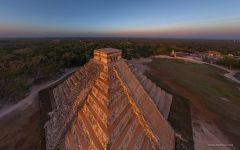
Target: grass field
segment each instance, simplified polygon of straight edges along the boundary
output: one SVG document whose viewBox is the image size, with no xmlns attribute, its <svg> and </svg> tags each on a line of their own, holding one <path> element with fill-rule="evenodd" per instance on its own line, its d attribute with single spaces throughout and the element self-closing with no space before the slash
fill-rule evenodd
<svg viewBox="0 0 240 150">
<path fill-rule="evenodd" d="M 146 74 L 149 78 L 153 80 L 159 85 L 166 90 L 174 94 L 175 98 L 172 106 L 170 115 L 169 120 L 173 127 L 181 133 L 187 135 L 184 137 L 191 141 L 191 132 L 189 126 L 189 119 L 191 122 L 189 111 L 188 102 L 194 107 L 203 115 L 205 119 L 213 121 L 216 125 L 224 134 L 235 146 L 239 147 L 238 139 L 240 138 L 240 90 L 240 86 L 230 81 L 221 75 L 225 73 L 225 72 L 207 65 L 197 64 L 186 62 L 180 60 L 160 59 L 154 58 L 152 62 L 147 65 L 153 70 L 147 72 Z M 191 142 L 187 144 L 191 144 Z"/>
</svg>

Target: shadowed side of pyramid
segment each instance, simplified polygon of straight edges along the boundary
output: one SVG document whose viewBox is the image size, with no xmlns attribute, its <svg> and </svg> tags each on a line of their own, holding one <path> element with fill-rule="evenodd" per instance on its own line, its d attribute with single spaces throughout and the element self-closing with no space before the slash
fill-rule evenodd
<svg viewBox="0 0 240 150">
<path fill-rule="evenodd" d="M 46 135 L 47 149 L 133 149 L 174 149 L 175 140 L 174 137 L 174 132 L 158 109 L 154 102 L 142 85 L 128 66 L 121 58 L 121 51 L 116 49 L 109 48 L 105 49 L 95 50 L 94 55 L 94 59 L 91 60 L 89 66 L 92 66 L 92 72 L 96 68 L 91 78 L 93 78 L 82 82 L 76 78 L 81 78 L 80 69 L 62 84 L 54 89 L 55 107 L 55 112 L 67 112 L 68 115 L 62 113 L 60 118 L 68 121 L 58 121 L 59 118 L 54 117 L 57 113 L 52 114 L 49 121 L 46 125 Z M 82 88 L 80 88 L 71 94 L 72 86 L 70 81 L 75 78 L 76 81 L 71 83 L 74 84 L 87 84 Z M 58 130 L 62 132 L 52 132 L 50 127 L 58 123 L 58 128 L 54 131 Z M 67 108 L 63 103 L 72 103 L 75 105 Z M 58 91 L 65 88 L 65 92 Z M 71 95 L 77 95 L 82 97 L 73 96 Z M 66 109 L 72 109 L 70 112 Z M 63 97 L 62 93 L 66 93 Z"/>
<path fill-rule="evenodd" d="M 82 67 L 62 83 L 57 86 L 57 87 L 53 89 L 53 99 L 51 102 L 52 107 L 52 111 L 49 113 L 50 119 L 46 122 L 45 126 L 46 144 L 47 149 L 55 149 L 56 145 L 61 141 L 65 134 L 67 129 L 71 126 L 71 122 L 78 111 L 84 104 L 85 99 L 87 98 L 88 94 L 95 82 L 98 76 L 101 69 L 101 65 L 91 60 L 91 61 Z"/>
<path fill-rule="evenodd" d="M 131 63 L 128 63 L 128 65 L 131 70 L 142 85 L 153 101 L 158 109 L 165 118 L 167 119 L 170 111 L 170 109 L 172 102 L 172 95 L 163 90 L 150 80 L 144 75 L 135 68 L 134 67 Z"/>
</svg>

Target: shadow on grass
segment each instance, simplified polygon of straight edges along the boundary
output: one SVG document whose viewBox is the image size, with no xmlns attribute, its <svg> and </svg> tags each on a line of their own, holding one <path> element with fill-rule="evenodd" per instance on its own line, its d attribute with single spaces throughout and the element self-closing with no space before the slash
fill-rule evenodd
<svg viewBox="0 0 240 150">
<path fill-rule="evenodd" d="M 150 80 L 151 80 L 164 90 L 172 94 L 173 95 L 173 99 L 169 115 L 168 120 L 173 128 L 177 134 L 181 135 L 181 139 L 177 138 L 176 137 L 176 142 L 175 149 L 178 150 L 190 150 L 194 149 L 193 135 L 192 134 L 191 113 L 190 106 L 191 106 L 190 102 L 186 99 L 182 97 L 177 94 L 172 92 L 168 86 L 162 83 L 161 82 L 156 75 L 149 72 L 145 74 Z"/>
<path fill-rule="evenodd" d="M 55 101 L 53 95 L 53 89 L 60 84 L 65 81 L 68 77 L 72 75 L 72 73 L 57 82 L 54 84 L 44 89 L 39 92 L 39 98 L 40 116 L 41 130 L 41 145 L 40 149 L 42 150 L 46 150 L 46 144 L 45 133 L 44 124 L 50 119 L 48 113 L 52 111 L 55 105 Z"/>
</svg>

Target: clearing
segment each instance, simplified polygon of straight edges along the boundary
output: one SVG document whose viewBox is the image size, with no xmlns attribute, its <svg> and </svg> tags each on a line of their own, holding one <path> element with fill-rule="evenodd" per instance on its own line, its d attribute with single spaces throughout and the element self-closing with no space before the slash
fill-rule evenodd
<svg viewBox="0 0 240 150">
<path fill-rule="evenodd" d="M 21 100 L 15 104 L 6 106 L 0 109 L 0 127 L 1 131 L 0 138 L 0 149 L 2 150 L 13 149 L 17 150 L 28 149 L 45 149 L 43 138 L 44 129 L 43 128 L 43 124 L 46 118 L 46 112 L 42 112 L 45 110 L 39 108 L 43 105 L 39 100 L 39 91 L 40 93 L 40 97 L 41 101 L 48 101 L 42 98 L 43 89 L 47 89 L 51 88 L 55 86 L 61 82 L 74 71 L 78 68 L 72 68 L 70 69 L 66 69 L 65 74 L 55 81 L 51 81 L 45 82 L 39 85 L 34 85 L 31 89 L 31 91 L 27 97 Z"/>
<path fill-rule="evenodd" d="M 240 97 L 239 84 L 236 83 L 224 77 L 225 71 L 205 64 L 199 64 L 181 60 L 161 58 L 153 58 L 150 63 L 148 58 L 145 63 L 142 59 L 136 64 L 137 60 L 133 61 L 139 69 L 140 64 L 144 64 L 144 67 L 140 67 L 140 71 L 145 67 L 145 74 L 152 80 L 161 87 L 174 95 L 174 98 L 170 113 L 169 120 L 173 127 L 182 137 L 187 142 L 182 144 L 182 147 L 187 147 L 191 149 L 193 144 L 192 139 L 194 142 L 194 149 L 232 149 L 233 147 L 238 148 L 240 147 L 238 140 L 240 137 Z M 226 144 L 216 147 L 213 144 Z"/>
</svg>

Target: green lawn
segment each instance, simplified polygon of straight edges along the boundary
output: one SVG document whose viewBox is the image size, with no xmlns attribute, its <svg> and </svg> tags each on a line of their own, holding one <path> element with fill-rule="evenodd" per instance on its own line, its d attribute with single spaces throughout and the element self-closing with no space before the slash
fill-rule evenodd
<svg viewBox="0 0 240 150">
<path fill-rule="evenodd" d="M 179 112 L 184 113 L 183 110 L 187 108 L 187 105 L 184 99 L 189 99 L 189 97 L 195 99 L 208 111 L 213 115 L 213 120 L 220 129 L 234 144 L 239 146 L 237 141 L 240 137 L 240 86 L 230 81 L 223 76 L 225 72 L 207 65 L 197 64 L 186 62 L 180 60 L 160 59 L 154 58 L 152 62 L 148 64 L 153 70 L 146 73 L 149 78 L 153 80 L 159 85 L 168 91 L 175 95 L 175 101 L 171 110 L 169 120 L 172 124 L 179 121 L 180 124 L 173 128 L 176 128 L 190 136 L 191 132 L 187 128 L 187 123 L 181 123 L 181 115 L 188 117 L 187 113 L 183 114 L 179 114 Z M 188 102 L 192 104 L 192 100 Z M 176 105 L 180 107 L 176 107 Z M 181 92 L 178 91 L 185 91 Z"/>
</svg>

